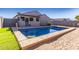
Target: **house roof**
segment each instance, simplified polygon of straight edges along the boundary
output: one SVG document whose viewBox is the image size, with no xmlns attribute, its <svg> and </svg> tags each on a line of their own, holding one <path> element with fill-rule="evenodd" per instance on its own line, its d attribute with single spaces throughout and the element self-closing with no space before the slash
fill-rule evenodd
<svg viewBox="0 0 79 59">
<path fill-rule="evenodd" d="M 40 12 L 36 11 L 32 11 L 28 12 L 20 13 L 18 12 L 16 16 L 12 17 L 15 18 L 19 15 L 28 16 L 38 17 L 42 16 L 46 16 L 49 17 L 45 14 L 41 14 Z"/>
<path fill-rule="evenodd" d="M 30 12 L 29 12 L 19 13 L 23 15 L 34 16 L 40 16 L 42 14 L 40 12 L 36 11 L 32 11 Z"/>
</svg>

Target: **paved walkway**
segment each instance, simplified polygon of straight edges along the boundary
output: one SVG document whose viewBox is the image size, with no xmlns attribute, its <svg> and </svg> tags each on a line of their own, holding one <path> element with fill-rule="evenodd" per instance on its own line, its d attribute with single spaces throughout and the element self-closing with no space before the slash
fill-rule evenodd
<svg viewBox="0 0 79 59">
<path fill-rule="evenodd" d="M 37 50 L 74 50 L 72 49 L 76 50 L 74 49 L 79 49 L 79 28 L 77 28 L 77 29 L 73 31 L 62 36 L 55 41 L 52 41 L 48 43 L 44 43 L 40 45 L 39 45 L 35 48 L 32 49 Z"/>
</svg>

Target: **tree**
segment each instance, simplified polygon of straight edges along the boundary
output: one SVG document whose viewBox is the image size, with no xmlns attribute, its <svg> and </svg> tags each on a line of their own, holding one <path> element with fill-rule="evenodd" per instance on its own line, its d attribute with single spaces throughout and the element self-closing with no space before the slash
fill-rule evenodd
<svg viewBox="0 0 79 59">
<path fill-rule="evenodd" d="M 76 21 L 79 21 L 79 15 L 78 15 L 74 18 L 78 20 Z"/>
</svg>

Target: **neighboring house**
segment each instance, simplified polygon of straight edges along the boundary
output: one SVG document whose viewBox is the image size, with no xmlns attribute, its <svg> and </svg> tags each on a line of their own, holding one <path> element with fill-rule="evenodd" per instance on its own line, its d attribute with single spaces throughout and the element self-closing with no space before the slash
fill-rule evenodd
<svg viewBox="0 0 79 59">
<path fill-rule="evenodd" d="M 32 12 L 19 13 L 17 13 L 17 15 L 13 17 L 14 21 L 13 19 L 14 23 L 18 23 L 20 27 L 29 26 L 46 26 L 50 21 L 50 19 L 47 15 L 43 14 L 39 13 L 41 12 L 35 11 L 30 11 Z"/>
<path fill-rule="evenodd" d="M 77 21 L 73 21 L 68 18 L 53 18 L 55 19 L 50 19 L 50 20 L 53 26 L 54 25 L 58 25 L 69 26 L 77 26 L 78 21 L 77 23 Z"/>
</svg>

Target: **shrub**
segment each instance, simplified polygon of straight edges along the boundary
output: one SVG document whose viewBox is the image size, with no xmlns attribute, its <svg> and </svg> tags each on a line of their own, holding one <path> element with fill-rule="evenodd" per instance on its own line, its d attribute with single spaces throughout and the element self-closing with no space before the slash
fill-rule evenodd
<svg viewBox="0 0 79 59">
<path fill-rule="evenodd" d="M 51 23 L 46 24 L 49 26 L 51 26 Z"/>
</svg>

